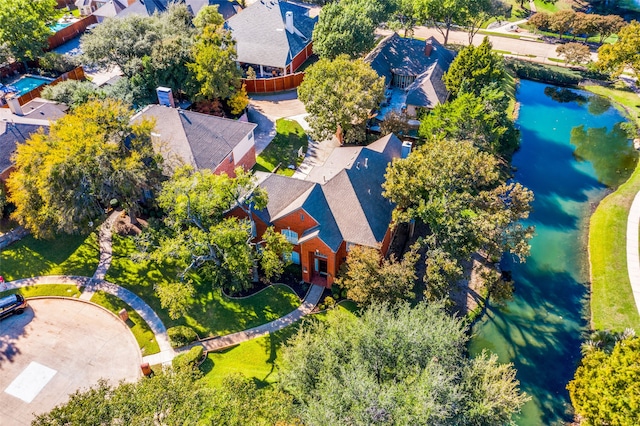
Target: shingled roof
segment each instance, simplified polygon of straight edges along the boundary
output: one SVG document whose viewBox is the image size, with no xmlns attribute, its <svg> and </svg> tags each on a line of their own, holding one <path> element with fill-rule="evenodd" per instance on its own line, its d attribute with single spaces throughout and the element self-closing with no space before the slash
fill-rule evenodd
<svg viewBox="0 0 640 426">
<path fill-rule="evenodd" d="M 249 133 L 254 131 L 256 124 L 244 122 L 158 105 L 148 105 L 133 120 L 138 120 L 142 118 L 154 118 L 156 123 L 154 131 L 162 142 L 167 144 L 168 149 L 183 162 L 191 165 L 198 169 L 215 169 Z"/>
<path fill-rule="evenodd" d="M 309 13 L 309 8 L 277 0 L 259 0 L 228 20 L 226 24 L 231 31 L 236 42 L 237 62 L 284 68 L 311 42 L 313 30 L 318 17 L 310 18 Z M 285 29 L 285 17 L 287 12 L 292 12 L 295 31 L 291 33 Z"/>
<path fill-rule="evenodd" d="M 416 76 L 416 80 L 406 88 L 407 94 L 406 104 L 431 108 L 445 102 L 449 95 L 442 79 L 443 74 L 447 71 L 454 58 L 452 53 L 441 45 L 435 38 L 431 37 L 425 41 L 408 38 L 403 38 L 395 33 L 382 40 L 374 50 L 367 55 L 365 59 L 379 75 L 385 78 L 387 85 L 392 83 L 393 74 Z M 425 46 L 428 42 L 432 48 L 429 55 L 425 54 Z"/>
<path fill-rule="evenodd" d="M 235 1 L 221 0 L 137 0 L 120 12 L 116 17 L 123 17 L 133 15 L 151 16 L 155 13 L 161 13 L 166 11 L 171 3 L 177 3 L 186 4 L 190 11 L 195 16 L 205 6 L 210 5 L 214 5 L 218 6 L 218 11 L 223 17 L 226 20 L 233 16 L 241 9 L 239 4 Z"/>
<path fill-rule="evenodd" d="M 352 147 L 336 148 L 325 164 L 332 164 L 328 173 L 329 177 L 325 183 L 322 173 L 318 174 L 322 180 L 318 182 L 275 175 L 271 175 L 259 183 L 269 194 L 269 201 L 266 209 L 256 213 L 267 224 L 298 209 L 302 208 L 318 222 L 320 226 L 308 231 L 319 238 L 336 253 L 343 241 L 371 247 L 378 247 L 384 237 L 389 225 L 394 205 L 382 196 L 382 186 L 387 165 L 395 158 L 400 158 L 402 142 L 391 133 L 366 147 Z M 345 156 L 345 151 L 348 159 L 341 163 L 344 167 L 336 173 L 334 167 L 340 163 L 337 159 Z M 323 168 L 318 165 L 314 170 Z M 308 236 L 304 234 L 301 239 Z"/>
</svg>

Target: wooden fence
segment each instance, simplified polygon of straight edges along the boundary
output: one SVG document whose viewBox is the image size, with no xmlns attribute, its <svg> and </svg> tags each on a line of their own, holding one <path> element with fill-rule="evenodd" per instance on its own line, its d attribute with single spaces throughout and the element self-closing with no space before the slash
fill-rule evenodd
<svg viewBox="0 0 640 426">
<path fill-rule="evenodd" d="M 270 93 L 283 91 L 297 88 L 303 80 L 304 76 L 304 72 L 299 72 L 293 74 L 270 78 L 248 79 L 243 79 L 242 81 L 246 86 L 247 93 Z"/>
<path fill-rule="evenodd" d="M 80 34 L 84 32 L 89 25 L 97 23 L 97 17 L 93 15 L 90 15 L 60 30 L 48 38 L 48 50 L 51 50 L 61 45 Z"/>
<path fill-rule="evenodd" d="M 68 72 L 63 74 L 51 82 L 36 88 L 27 93 L 24 94 L 18 98 L 20 105 L 23 105 L 32 100 L 39 97 L 41 93 L 45 88 L 49 86 L 53 86 L 63 81 L 70 80 L 68 79 L 81 81 L 85 79 L 84 69 L 82 67 L 78 67 Z M 9 108 L 6 104 L 1 107 L 4 108 Z"/>
</svg>

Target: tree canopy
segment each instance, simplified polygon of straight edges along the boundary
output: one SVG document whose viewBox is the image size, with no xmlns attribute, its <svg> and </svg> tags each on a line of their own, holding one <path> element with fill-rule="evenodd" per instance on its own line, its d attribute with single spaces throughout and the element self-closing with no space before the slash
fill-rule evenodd
<svg viewBox="0 0 640 426">
<path fill-rule="evenodd" d="M 375 305 L 367 310 L 359 317 L 339 312 L 327 318 L 327 322 L 319 322 L 304 328 L 290 340 L 284 350 L 279 375 L 283 387 L 292 394 L 299 405 L 300 416 L 304 424 L 313 425 L 336 424 L 368 425 L 373 424 L 510 424 L 512 414 L 518 412 L 527 397 L 520 393 L 512 365 L 498 365 L 496 357 L 483 354 L 471 360 L 465 356 L 467 339 L 466 328 L 463 322 L 444 313 L 440 304 L 420 304 L 412 309 L 407 304 L 392 308 L 384 305 Z"/>
<path fill-rule="evenodd" d="M 345 55 L 340 55 L 334 60 L 322 59 L 308 68 L 303 81 L 298 90 L 298 97 L 304 104 L 309 116 L 308 121 L 312 131 L 312 136 L 318 140 L 323 140 L 337 134 L 348 142 L 356 142 L 364 139 L 366 125 L 370 112 L 378 106 L 384 95 L 384 82 L 370 66 L 361 59 L 351 60 Z"/>
<path fill-rule="evenodd" d="M 494 83 L 500 82 L 504 77 L 503 59 L 498 55 L 492 52 L 492 45 L 486 36 L 482 43 L 478 46 L 469 45 L 461 50 L 452 63 L 449 69 L 445 74 L 443 79 L 448 90 L 454 97 L 461 92 L 466 92 L 480 95 L 482 89 Z"/>
<path fill-rule="evenodd" d="M 521 259 L 528 255 L 529 248 L 528 241 L 534 231 L 518 222 L 528 216 L 533 193 L 517 183 L 502 183 L 497 160 L 491 153 L 481 151 L 470 142 L 433 138 L 415 150 L 405 159 L 396 160 L 388 169 L 383 187 L 385 197 L 398 205 L 393 214 L 394 222 L 408 222 L 412 220 L 419 220 L 428 225 L 430 233 L 422 242 L 427 248 L 427 272 L 425 279 L 428 297 L 438 299 L 447 295 L 447 287 L 460 273 L 460 261 L 469 257 L 471 253 L 482 252 L 487 260 L 499 258 L 503 252 L 509 252 Z M 499 284 L 497 280 L 489 286 Z"/>
<path fill-rule="evenodd" d="M 412 251 L 407 252 L 400 262 L 393 257 L 389 259 L 382 259 L 379 250 L 361 246 L 354 246 L 351 250 L 336 282 L 341 287 L 347 289 L 347 297 L 360 305 L 368 305 L 375 303 L 394 302 L 398 300 L 407 300 L 415 297 L 413 290 L 416 278 L 415 267 L 418 255 Z"/>
<path fill-rule="evenodd" d="M 195 171 L 190 167 L 184 167 L 177 170 L 170 180 L 164 182 L 157 198 L 158 203 L 166 215 L 161 229 L 147 231 L 139 237 L 138 244 L 144 256 L 159 261 L 173 259 L 181 271 L 179 275 L 184 281 L 168 289 L 160 289 L 159 293 L 163 306 L 172 306 L 172 316 L 177 317 L 186 309 L 186 305 L 176 304 L 175 292 L 182 294 L 192 286 L 189 274 L 196 273 L 215 288 L 222 288 L 234 292 L 251 287 L 252 272 L 256 264 L 260 264 L 266 277 L 271 278 L 283 272 L 284 258 L 291 250 L 291 246 L 281 234 L 268 230 L 261 241 L 255 242 L 256 232 L 251 210 L 265 208 L 267 199 L 266 192 L 255 185 L 253 175 L 238 168 L 235 177 L 214 174 L 209 170 Z M 235 217 L 226 217 L 225 213 L 235 206 L 244 211 L 248 219 L 239 219 Z"/>
<path fill-rule="evenodd" d="M 640 46 L 640 24 L 637 20 L 631 22 L 618 31 L 618 41 L 613 44 L 605 44 L 598 49 L 598 60 L 597 65 L 603 70 L 611 72 L 615 77 L 623 73 L 625 69 L 629 69 L 634 73 L 636 77 L 640 77 Z"/>
<path fill-rule="evenodd" d="M 105 209 L 114 198 L 123 206 L 133 212 L 146 189 L 154 188 L 159 180 L 161 158 L 154 155 L 151 140 L 152 123 L 144 120 L 138 124 L 129 124 L 133 112 L 121 102 L 111 100 L 87 102 L 50 126 L 49 134 L 39 131 L 23 144 L 18 145 L 15 156 L 16 169 L 8 179 L 9 199 L 17 207 L 12 217 L 27 228 L 37 237 L 52 237 L 56 232 L 73 233 L 87 233 L 91 228 L 89 224 L 104 217 Z"/>
<path fill-rule="evenodd" d="M 34 60 L 41 56 L 47 46 L 47 38 L 53 34 L 49 26 L 54 20 L 56 15 L 55 8 L 57 4 L 55 0 L 0 0 L 0 44 L 7 55 L 18 61 Z"/>
<path fill-rule="evenodd" d="M 145 425 L 160 424 L 170 426 L 213 424 L 221 424 L 239 426 L 246 424 L 258 425 L 291 424 L 296 421 L 292 411 L 291 397 L 277 390 L 258 390 L 254 382 L 239 375 L 233 375 L 225 378 L 221 386 L 214 388 L 206 387 L 203 381 L 197 380 L 202 376 L 199 372 L 184 368 L 175 370 L 164 369 L 150 378 L 146 378 L 133 383 L 122 383 L 117 386 L 111 385 L 104 381 L 86 391 L 78 391 L 72 395 L 67 403 L 58 406 L 49 412 L 36 416 L 33 425 L 38 426 L 122 424 L 131 425 Z"/>
<path fill-rule="evenodd" d="M 600 349 L 588 351 L 577 370 L 574 379 L 567 386 L 574 409 L 585 426 L 606 424 L 611 425 L 623 425 L 640 424 L 640 368 L 640 337 L 630 337 L 617 341 L 611 351 Z"/>
</svg>

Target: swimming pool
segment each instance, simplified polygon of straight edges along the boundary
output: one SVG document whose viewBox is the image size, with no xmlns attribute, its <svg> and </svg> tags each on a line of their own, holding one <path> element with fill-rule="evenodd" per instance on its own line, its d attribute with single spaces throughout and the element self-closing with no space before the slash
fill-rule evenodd
<svg viewBox="0 0 640 426">
<path fill-rule="evenodd" d="M 19 78 L 19 79 L 7 84 L 7 86 L 10 86 L 18 90 L 18 95 L 20 96 L 31 91 L 32 90 L 43 85 L 51 82 L 53 80 L 45 78 L 34 76 L 23 76 Z"/>
<path fill-rule="evenodd" d="M 71 25 L 71 22 L 56 22 L 56 23 L 52 25 L 49 27 L 53 33 L 55 33 Z"/>
</svg>

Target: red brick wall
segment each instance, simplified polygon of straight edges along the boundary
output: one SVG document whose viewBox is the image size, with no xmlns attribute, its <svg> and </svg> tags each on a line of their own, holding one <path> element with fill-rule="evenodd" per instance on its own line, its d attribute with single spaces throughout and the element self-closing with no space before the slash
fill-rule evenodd
<svg viewBox="0 0 640 426">
<path fill-rule="evenodd" d="M 283 229 L 290 229 L 298 234 L 299 238 L 306 231 L 317 226 L 319 224 L 303 209 L 298 209 L 292 213 L 281 218 L 280 218 L 273 223 L 277 231 L 279 232 Z M 304 219 L 301 219 L 301 215 L 304 215 Z"/>
<path fill-rule="evenodd" d="M 240 160 L 235 162 L 236 167 L 240 166 L 245 170 L 251 169 L 256 163 L 256 157 L 255 144 L 253 144 L 249 150 Z"/>
<path fill-rule="evenodd" d="M 231 177 L 235 177 L 235 173 L 234 171 L 235 167 L 235 163 L 233 157 L 233 153 L 231 153 L 226 157 L 225 157 L 221 163 L 215 168 L 214 173 L 219 174 L 225 173 Z"/>
<path fill-rule="evenodd" d="M 391 242 L 395 233 L 395 227 L 391 228 L 392 227 L 388 228 L 386 233 L 383 239 L 380 251 L 383 256 L 386 256 L 387 253 Z"/>
<path fill-rule="evenodd" d="M 315 251 L 317 250 L 321 253 L 327 256 L 327 288 L 330 288 L 334 281 L 337 271 L 336 254 L 332 252 L 328 246 L 318 238 L 313 238 L 312 240 L 306 241 L 300 245 L 302 273 L 303 280 L 310 283 L 313 275 L 315 264 L 314 266 Z"/>
<path fill-rule="evenodd" d="M 0 174 L 0 183 L 5 184 L 9 176 L 15 169 L 15 167 L 13 166 L 11 166 L 1 173 Z"/>
</svg>

